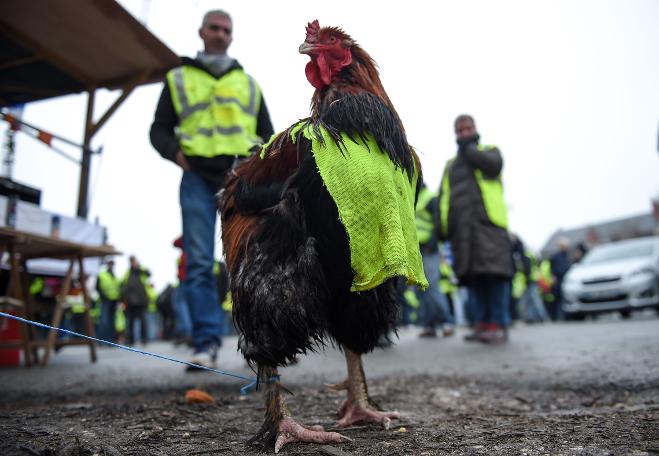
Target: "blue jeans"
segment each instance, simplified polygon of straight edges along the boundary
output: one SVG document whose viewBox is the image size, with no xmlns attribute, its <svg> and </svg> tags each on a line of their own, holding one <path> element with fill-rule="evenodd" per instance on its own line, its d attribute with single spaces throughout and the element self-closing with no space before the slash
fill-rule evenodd
<svg viewBox="0 0 659 456">
<path fill-rule="evenodd" d="M 479 276 L 473 280 L 472 284 L 469 288 L 469 296 L 474 314 L 474 324 L 484 323 L 487 324 L 494 323 L 502 327 L 507 327 L 510 323 L 510 316 L 507 310 L 509 306 L 510 296 L 510 284 L 508 279 L 491 276 Z"/>
<path fill-rule="evenodd" d="M 216 281 L 213 274 L 215 238 L 215 227 L 217 212 L 215 201 L 216 192 L 207 185 L 203 178 L 193 171 L 184 171 L 180 187 L 180 201 L 182 213 L 184 248 L 186 253 L 186 295 L 192 323 L 192 344 L 195 351 L 203 351 L 213 344 L 221 345 L 222 314 L 217 295 Z"/>
<path fill-rule="evenodd" d="M 147 322 L 146 318 L 147 310 L 146 306 L 136 306 L 130 307 L 129 305 L 126 309 L 126 336 L 127 344 L 130 346 L 134 345 L 139 338 L 144 345 L 148 342 Z"/>
<path fill-rule="evenodd" d="M 553 321 L 560 321 L 564 319 L 564 313 L 562 309 L 563 302 L 562 285 L 562 279 L 557 279 L 552 287 L 552 292 L 554 296 L 554 300 L 553 304 L 550 308 L 550 316 Z"/>
<path fill-rule="evenodd" d="M 116 341 L 115 332 L 115 318 L 117 307 L 117 301 L 101 300 L 101 312 L 99 326 L 98 337 L 103 340 L 114 342 Z"/>
<path fill-rule="evenodd" d="M 526 321 L 544 321 L 549 319 L 538 291 L 538 287 L 536 282 L 530 281 L 521 299 L 526 316 Z"/>
<path fill-rule="evenodd" d="M 463 287 L 464 292 L 463 294 L 464 298 L 465 316 L 468 325 L 472 327 L 477 323 L 476 319 L 479 312 L 477 308 L 476 297 L 475 293 L 472 287 Z"/>
<path fill-rule="evenodd" d="M 192 335 L 192 324 L 186 295 L 187 289 L 185 281 L 181 281 L 178 286 L 174 291 L 173 298 L 173 307 L 175 318 L 175 330 L 176 336 L 183 337 L 187 337 Z"/>
<path fill-rule="evenodd" d="M 432 330 L 438 325 L 454 323 L 449 308 L 448 301 L 445 295 L 440 291 L 439 286 L 440 273 L 439 268 L 439 252 L 432 253 L 423 253 L 422 258 L 425 275 L 428 280 L 429 284 L 428 288 L 422 292 L 417 288 L 417 296 L 419 300 L 419 325 L 425 328 Z"/>
<path fill-rule="evenodd" d="M 146 322 L 147 338 L 148 341 L 157 340 L 162 337 L 162 332 L 163 324 L 161 316 L 158 312 L 153 312 L 147 311 L 145 319 Z"/>
</svg>

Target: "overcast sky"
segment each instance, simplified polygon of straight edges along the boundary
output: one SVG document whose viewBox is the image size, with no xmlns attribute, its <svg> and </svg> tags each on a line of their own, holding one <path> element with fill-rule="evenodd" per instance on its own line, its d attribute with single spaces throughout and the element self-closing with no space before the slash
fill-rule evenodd
<svg viewBox="0 0 659 456">
<path fill-rule="evenodd" d="M 403 2 L 347 1 L 320 2 L 302 1 L 258 2 L 230 1 L 122 0 L 118 1 L 177 54 L 192 56 L 202 47 L 197 30 L 205 10 L 224 7 L 234 18 L 234 43 L 229 50 L 260 83 L 277 131 L 308 115 L 312 88 L 303 76 L 308 57 L 297 54 L 308 20 L 319 19 L 321 26 L 336 24 L 352 36 L 378 62 L 383 83 L 404 123 L 410 143 L 420 152 L 426 182 L 436 188 L 446 160 L 455 154 L 452 120 L 461 112 L 474 115 L 483 142 L 498 145 L 504 156 L 504 181 L 512 229 L 535 250 L 556 230 L 650 211 L 650 198 L 659 196 L 659 156 L 657 148 L 659 117 L 659 4 L 656 0 L 520 1 Z M 162 85 L 154 84 L 137 89 L 96 136 L 92 146 L 104 146 L 103 156 L 94 158 L 91 183 L 90 215 L 108 228 L 110 242 L 126 254 L 135 253 L 152 272 L 157 288 L 174 279 L 177 252 L 170 244 L 182 229 L 177 196 L 181 170 L 161 158 L 149 144 L 148 131 Z M 66 215 L 75 215 L 80 169 L 29 137 L 18 134 L 14 180 L 42 189 L 42 207 Z M 48 130 L 81 142 L 86 96 L 76 95 L 27 105 L 23 119 Z M 110 105 L 118 93 L 98 92 L 96 118 Z M 118 260 L 118 272 L 125 270 L 127 260 Z M 7 126 L 1 124 L 2 139 Z"/>
</svg>

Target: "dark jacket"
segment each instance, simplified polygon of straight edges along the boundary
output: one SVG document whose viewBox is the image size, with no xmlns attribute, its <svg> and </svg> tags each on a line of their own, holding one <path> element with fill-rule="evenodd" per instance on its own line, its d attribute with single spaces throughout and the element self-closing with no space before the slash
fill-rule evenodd
<svg viewBox="0 0 659 456">
<path fill-rule="evenodd" d="M 485 151 L 477 151 L 477 143 L 472 143 L 460 149 L 455 159 L 449 164 L 448 175 L 450 186 L 450 201 L 448 219 L 448 235 L 446 240 L 450 241 L 452 251 L 454 258 L 454 271 L 462 284 L 468 285 L 475 276 L 484 275 L 511 278 L 513 274 L 513 269 L 510 239 L 506 230 L 491 223 L 487 215 L 478 184 L 474 175 L 474 168 L 480 169 L 486 177 L 494 178 L 500 174 L 503 166 L 503 161 L 499 150 L 495 148 Z M 441 206 L 437 214 L 441 221 Z M 442 199 L 442 190 L 440 182 L 440 202 Z"/>
<path fill-rule="evenodd" d="M 150 130 L 150 139 L 153 146 L 165 159 L 175 161 L 175 155 L 180 146 L 174 132 L 175 128 L 180 123 L 172 101 L 169 85 L 165 82 L 155 113 L 155 117 Z M 187 160 L 194 171 L 201 175 L 204 179 L 214 190 L 218 190 L 222 185 L 225 173 L 233 165 L 234 156 L 223 155 L 211 158 L 186 156 Z M 264 142 L 268 141 L 273 133 L 273 128 L 264 98 L 261 96 L 257 120 L 257 134 Z M 205 71 L 212 75 L 213 74 L 197 60 L 183 57 L 182 64 L 196 67 Z M 224 73 L 243 67 L 235 60 L 233 65 Z M 218 79 L 223 75 L 213 76 Z"/>
<path fill-rule="evenodd" d="M 127 307 L 146 307 L 149 303 L 149 297 L 145 287 L 145 285 L 150 275 L 149 271 L 141 267 L 139 268 L 130 268 L 127 272 L 123 281 L 121 293 L 122 297 L 122 301 L 124 301 Z"/>
<path fill-rule="evenodd" d="M 559 251 L 554 254 L 550 257 L 551 271 L 558 282 L 562 281 L 567 272 L 570 268 L 571 264 L 568 252 L 564 251 Z"/>
</svg>

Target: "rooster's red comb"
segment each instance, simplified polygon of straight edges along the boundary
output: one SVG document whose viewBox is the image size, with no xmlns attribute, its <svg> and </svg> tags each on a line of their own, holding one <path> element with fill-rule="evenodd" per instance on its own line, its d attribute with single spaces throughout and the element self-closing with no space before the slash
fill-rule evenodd
<svg viewBox="0 0 659 456">
<path fill-rule="evenodd" d="M 318 21 L 317 19 L 312 22 L 308 23 L 306 29 L 306 38 L 305 42 L 312 43 L 317 41 L 318 34 L 320 30 L 320 26 Z"/>
</svg>

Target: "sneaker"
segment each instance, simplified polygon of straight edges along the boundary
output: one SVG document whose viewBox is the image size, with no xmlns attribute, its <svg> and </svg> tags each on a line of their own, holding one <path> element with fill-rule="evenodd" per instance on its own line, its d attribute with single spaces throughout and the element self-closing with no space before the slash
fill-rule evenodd
<svg viewBox="0 0 659 456">
<path fill-rule="evenodd" d="M 483 323 L 479 323 L 475 325 L 474 326 L 472 332 L 464 336 L 464 340 L 468 342 L 470 342 L 479 341 L 481 334 L 484 330 L 485 328 L 485 324 Z"/>
<path fill-rule="evenodd" d="M 434 329 L 425 329 L 417 336 L 420 338 L 436 338 L 437 336 L 436 330 Z"/>
<path fill-rule="evenodd" d="M 217 368 L 217 364 L 216 362 L 218 349 L 217 345 L 213 344 L 204 350 L 202 350 L 195 352 L 190 362 L 204 367 L 211 368 Z M 191 372 L 203 370 L 192 366 L 187 366 L 186 370 Z"/>
<path fill-rule="evenodd" d="M 442 329 L 442 333 L 443 337 L 450 337 L 454 335 L 455 329 L 453 325 L 447 324 L 448 325 L 444 325 Z"/>
<path fill-rule="evenodd" d="M 174 346 L 177 347 L 181 345 L 191 346 L 192 340 L 191 336 L 187 335 L 179 335 L 174 338 L 173 343 Z"/>
<path fill-rule="evenodd" d="M 506 342 L 507 338 L 507 333 L 505 329 L 496 324 L 490 324 L 480 335 L 478 340 L 483 343 L 497 345 Z"/>
</svg>

